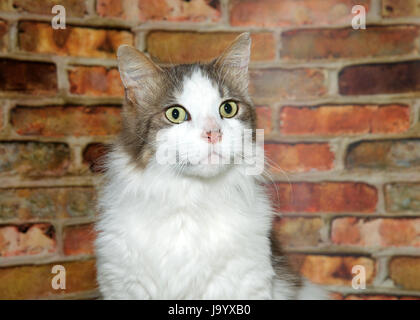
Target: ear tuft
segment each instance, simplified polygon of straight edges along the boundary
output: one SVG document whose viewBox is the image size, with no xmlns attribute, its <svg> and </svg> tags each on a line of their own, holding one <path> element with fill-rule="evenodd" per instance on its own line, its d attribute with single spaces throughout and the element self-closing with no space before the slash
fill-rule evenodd
<svg viewBox="0 0 420 320">
<path fill-rule="evenodd" d="M 131 46 L 123 44 L 125 45 L 119 45 L 117 52 L 117 58 L 119 59 L 123 56 L 132 54 L 134 50 L 136 52 L 137 50 Z"/>
<path fill-rule="evenodd" d="M 139 85 L 141 81 L 148 77 L 152 77 L 157 75 L 162 69 L 158 66 L 149 58 L 143 53 L 132 47 L 127 45 L 122 45 L 117 49 L 118 66 L 121 78 L 125 88 L 131 88 Z"/>
<path fill-rule="evenodd" d="M 230 79 L 231 83 L 235 83 L 243 92 L 247 92 L 248 86 L 248 67 L 250 59 L 251 43 L 250 33 L 241 33 L 232 43 L 213 63 L 216 68 L 221 75 L 223 79 Z"/>
<path fill-rule="evenodd" d="M 216 66 L 223 68 L 245 68 L 247 71 L 250 58 L 251 40 L 250 33 L 246 32 L 239 35 L 231 44 L 222 54 L 215 62 Z"/>
</svg>

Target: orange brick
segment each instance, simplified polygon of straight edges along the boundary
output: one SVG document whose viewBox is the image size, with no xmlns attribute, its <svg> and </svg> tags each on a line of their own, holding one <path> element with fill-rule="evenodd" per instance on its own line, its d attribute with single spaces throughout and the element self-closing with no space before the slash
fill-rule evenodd
<svg viewBox="0 0 420 320">
<path fill-rule="evenodd" d="M 335 219 L 332 224 L 332 231 L 331 238 L 333 243 L 337 244 L 357 246 L 381 246 L 385 247 L 396 246 L 407 246 L 420 247 L 420 219 L 360 219 L 353 217 Z"/>
<path fill-rule="evenodd" d="M 4 127 L 4 111 L 2 106 L 0 106 L 0 131 L 2 131 Z"/>
<path fill-rule="evenodd" d="M 398 300 L 400 299 L 396 296 L 384 295 L 349 295 L 345 297 L 345 300 Z"/>
<path fill-rule="evenodd" d="M 121 81 L 119 73 L 117 68 L 106 69 L 105 67 L 97 66 L 93 67 L 75 66 L 68 72 L 70 87 L 70 91 L 72 94 L 93 96 L 109 96 L 124 97 L 124 88 Z"/>
<path fill-rule="evenodd" d="M 153 31 L 147 35 L 147 51 L 154 57 L 163 62 L 174 63 L 190 63 L 200 61 L 209 61 L 220 55 L 240 33 L 228 33 L 220 32 L 214 33 L 180 32 Z M 256 61 L 263 61 L 275 59 L 275 41 L 272 33 L 255 33 L 251 35 L 252 42 L 251 53 L 251 60 Z"/>
<path fill-rule="evenodd" d="M 90 187 L 64 187 L 60 188 L 54 187 L 48 187 L 44 188 L 30 188 L 0 189 L 0 220 L 7 220 L 11 219 L 16 220 L 44 220 L 66 218 L 95 217 L 95 208 L 96 194 L 94 189 Z"/>
<path fill-rule="evenodd" d="M 389 273 L 390 277 L 394 282 L 398 286 L 404 289 L 411 290 L 420 290 L 420 257 L 395 257 L 390 261 L 389 268 Z"/>
<path fill-rule="evenodd" d="M 369 27 L 362 32 L 359 30 L 355 30 L 350 27 L 339 29 L 315 29 L 293 30 L 282 33 L 281 38 L 281 58 L 287 60 L 309 60 L 328 59 L 353 58 L 381 57 L 414 54 L 417 52 L 416 45 L 416 40 L 418 36 L 418 28 L 413 26 L 394 26 L 390 27 Z"/>
<path fill-rule="evenodd" d="M 53 297 L 59 294 L 63 294 L 76 293 L 95 290 L 97 288 L 96 277 L 96 271 L 95 260 L 84 260 L 86 261 L 64 262 L 57 262 L 52 264 L 38 265 L 31 265 L 12 267 L 0 268 L 0 299 L 35 299 Z M 54 265 L 62 265 L 66 271 L 66 289 L 54 290 L 51 285 L 54 275 L 52 269 Z"/>
<path fill-rule="evenodd" d="M 221 14 L 219 0 L 196 0 L 192 1 L 170 0 L 138 1 L 134 2 L 130 0 L 98 0 L 96 3 L 96 9 L 99 16 L 117 18 L 128 20 L 133 20 L 137 22 L 158 21 L 187 21 L 191 22 L 214 21 L 220 20 Z"/>
<path fill-rule="evenodd" d="M 11 4 L 8 0 L 4 1 L 0 1 L 0 11 L 6 11 L 4 12 L 12 11 Z"/>
<path fill-rule="evenodd" d="M 23 135 L 31 136 L 35 135 L 51 137 L 70 136 L 94 136 L 113 135 L 119 132 L 121 123 L 120 115 L 121 107 L 101 106 L 49 106 L 47 107 L 18 107 L 12 110 L 11 117 L 11 123 L 18 134 Z"/>
<path fill-rule="evenodd" d="M 94 255 L 94 242 L 96 235 L 93 224 L 85 224 L 87 225 L 68 226 L 64 228 L 63 241 L 63 248 L 64 254 L 69 256 L 85 254 L 86 255 Z"/>
<path fill-rule="evenodd" d="M 231 0 L 230 20 L 232 25 L 237 26 L 261 26 L 265 27 L 280 26 L 303 25 L 328 25 L 342 23 L 350 23 L 352 18 L 352 7 L 357 4 L 365 6 L 367 13 L 370 9 L 370 0 L 321 0 L 284 0 L 280 1 L 276 0 Z"/>
<path fill-rule="evenodd" d="M 87 10 L 86 5 L 84 0 L 44 0 L 40 1 L 24 0 L 12 0 L 13 8 L 20 12 L 40 14 L 51 15 L 51 10 L 54 5 L 61 5 L 65 7 L 66 11 L 66 16 L 82 17 L 87 14 Z"/>
<path fill-rule="evenodd" d="M 53 29 L 49 23 L 31 22 L 21 22 L 19 25 L 19 45 L 21 50 L 33 53 L 51 54 L 101 58 L 116 58 L 116 51 L 119 46 L 123 44 L 133 45 L 133 35 L 128 31 L 105 29 L 81 27 L 76 27 L 67 25 L 65 29 Z"/>
<path fill-rule="evenodd" d="M 330 149 L 329 145 L 325 143 L 295 144 L 285 144 L 265 143 L 266 165 L 274 172 L 297 172 L 320 171 L 330 170 L 333 167 L 334 155 Z"/>
<path fill-rule="evenodd" d="M 304 276 L 313 282 L 318 284 L 351 286 L 352 280 L 354 276 L 352 272 L 352 268 L 357 265 L 365 266 L 366 276 L 366 283 L 368 284 L 372 283 L 376 270 L 375 261 L 369 257 L 351 256 L 332 256 L 294 254 L 290 256 L 290 261 L 293 267 L 297 270 Z"/>
<path fill-rule="evenodd" d="M 61 176 L 67 173 L 70 162 L 70 149 L 66 144 L 58 143 L 24 142 L 0 142 L 0 149 L 0 175 L 12 176 L 13 175 L 18 175 L 30 177 L 53 176 Z"/>
<path fill-rule="evenodd" d="M 293 247 L 316 246 L 321 242 L 321 229 L 323 226 L 322 220 L 320 218 L 288 217 L 281 217 L 283 218 L 276 217 L 273 224 L 273 228 L 275 239 L 283 246 L 292 248 Z"/>
<path fill-rule="evenodd" d="M 317 213 L 345 213 L 350 212 L 367 213 L 371 213 L 375 211 L 378 198 L 377 190 L 372 186 L 364 183 L 344 182 L 324 182 L 320 183 L 300 182 L 294 183 L 276 183 L 268 186 L 268 190 L 274 204 L 275 209 L 280 212 Z"/>
<path fill-rule="evenodd" d="M 325 81 L 325 76 L 323 71 L 318 69 L 308 69 L 306 68 L 290 69 L 272 68 L 274 69 L 254 69 L 250 71 L 250 82 L 249 91 L 252 96 L 259 99 L 276 102 L 281 99 L 307 99 L 323 97 L 327 94 L 327 89 Z"/>
<path fill-rule="evenodd" d="M 382 16 L 387 18 L 408 17 L 420 17 L 420 8 L 418 0 L 381 0 L 382 6 Z"/>
<path fill-rule="evenodd" d="M 407 139 L 405 140 L 391 140 L 369 141 L 363 141 L 355 143 L 349 146 L 346 158 L 346 167 L 350 169 L 356 168 L 383 169 L 399 169 L 414 168 L 420 165 L 418 160 L 420 156 L 420 139 Z"/>
<path fill-rule="evenodd" d="M 381 133 L 398 133 L 407 131 L 410 126 L 410 110 L 408 106 L 404 105 L 326 105 L 328 106 L 310 107 L 282 107 L 280 115 L 280 130 L 283 134 L 306 135 L 331 135 L 354 134 Z"/>
<path fill-rule="evenodd" d="M 56 249 L 56 244 L 54 227 L 49 224 L 35 224 L 31 225 L 20 225 L 0 226 L 0 257 L 18 256 L 25 255 L 43 255 L 54 252 Z"/>
<path fill-rule="evenodd" d="M 261 106 L 257 106 L 256 108 L 257 120 L 257 129 L 263 129 L 265 135 L 269 135 L 272 131 L 272 111 L 270 107 Z"/>
</svg>

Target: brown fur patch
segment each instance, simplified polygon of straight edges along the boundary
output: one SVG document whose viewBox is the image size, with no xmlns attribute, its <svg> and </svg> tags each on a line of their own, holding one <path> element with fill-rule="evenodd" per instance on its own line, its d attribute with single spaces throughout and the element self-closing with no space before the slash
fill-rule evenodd
<svg viewBox="0 0 420 320">
<path fill-rule="evenodd" d="M 288 259 L 284 254 L 280 245 L 276 240 L 275 236 L 272 231 L 270 238 L 271 243 L 272 259 L 272 264 L 275 271 L 276 275 L 279 279 L 285 279 L 294 286 L 296 290 L 299 290 L 303 285 L 302 277 L 296 272 L 291 267 L 288 261 Z"/>
</svg>

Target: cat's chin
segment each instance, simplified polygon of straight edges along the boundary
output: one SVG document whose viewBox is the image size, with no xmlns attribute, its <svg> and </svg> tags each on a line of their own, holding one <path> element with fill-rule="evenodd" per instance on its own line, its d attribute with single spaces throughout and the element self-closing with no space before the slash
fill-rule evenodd
<svg viewBox="0 0 420 320">
<path fill-rule="evenodd" d="M 202 178 L 211 178 L 219 176 L 224 174 L 233 167 L 232 166 L 231 164 L 195 164 L 197 165 L 192 165 L 188 166 L 183 169 L 183 174 L 186 176 Z"/>
</svg>

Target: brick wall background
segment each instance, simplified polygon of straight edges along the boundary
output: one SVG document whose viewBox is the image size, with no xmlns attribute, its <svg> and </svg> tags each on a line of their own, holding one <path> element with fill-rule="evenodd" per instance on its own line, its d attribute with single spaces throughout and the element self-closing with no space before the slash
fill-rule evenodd
<svg viewBox="0 0 420 320">
<path fill-rule="evenodd" d="M 208 59 L 215 56 L 241 31 L 251 31 L 253 40 L 250 89 L 257 107 L 260 127 L 266 130 L 266 150 L 275 166 L 271 169 L 275 184 L 270 187 L 279 215 L 274 226 L 277 238 L 283 242 L 295 268 L 312 280 L 330 287 L 338 299 L 395 299 L 420 298 L 420 34 L 420 1 L 416 0 L 158 0 L 64 0 L 58 1 L 0 0 L 0 298 L 96 298 L 92 223 L 95 219 L 94 186 L 100 175 L 94 162 L 119 130 L 123 91 L 116 68 L 115 52 L 120 44 L 130 44 L 157 57 L 162 63 L 177 63 Z M 67 291 L 51 290 L 51 269 L 53 264 L 63 264 L 67 270 Z M 368 30 L 351 29 L 351 7 L 357 3 L 367 7 Z M 51 27 L 51 6 L 62 3 L 67 10 L 67 29 L 54 31 Z M 352 265 L 365 265 L 368 285 L 366 290 L 351 289 Z"/>
</svg>

